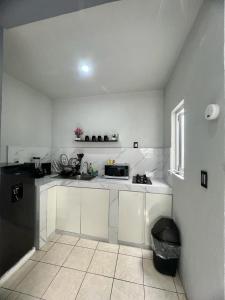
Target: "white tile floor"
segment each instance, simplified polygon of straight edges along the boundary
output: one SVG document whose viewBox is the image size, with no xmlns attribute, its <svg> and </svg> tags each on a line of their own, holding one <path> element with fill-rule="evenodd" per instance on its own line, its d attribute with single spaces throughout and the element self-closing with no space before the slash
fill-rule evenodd
<svg viewBox="0 0 225 300">
<path fill-rule="evenodd" d="M 0 289 L 0 300 L 33 300 L 37 299 L 54 300 L 139 300 L 185 300 L 184 291 L 180 280 L 178 276 L 174 278 L 162 275 L 155 270 L 152 261 L 152 252 L 148 250 L 124 246 L 114 245 L 106 243 L 82 239 L 65 235 L 55 235 L 48 244 L 43 247 L 40 251 L 36 251 L 32 258 L 27 262 L 10 278 L 4 283 Z"/>
</svg>

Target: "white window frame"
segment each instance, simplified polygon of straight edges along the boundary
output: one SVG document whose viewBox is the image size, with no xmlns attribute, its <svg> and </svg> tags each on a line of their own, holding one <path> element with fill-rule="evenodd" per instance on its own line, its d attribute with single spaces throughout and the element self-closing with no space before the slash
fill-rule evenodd
<svg viewBox="0 0 225 300">
<path fill-rule="evenodd" d="M 182 100 L 174 109 L 171 114 L 171 155 L 170 168 L 172 173 L 178 176 L 183 179 L 184 177 L 184 138 L 185 140 L 184 133 L 184 125 L 185 127 L 184 121 L 185 123 L 184 116 L 184 100 Z"/>
</svg>

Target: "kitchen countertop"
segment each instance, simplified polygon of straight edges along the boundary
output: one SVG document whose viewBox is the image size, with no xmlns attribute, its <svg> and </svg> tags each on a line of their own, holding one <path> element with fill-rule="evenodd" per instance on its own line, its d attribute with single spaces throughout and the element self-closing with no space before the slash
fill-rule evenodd
<svg viewBox="0 0 225 300">
<path fill-rule="evenodd" d="M 113 190 L 132 191 L 148 193 L 168 194 L 172 194 L 172 189 L 165 181 L 158 179 L 152 179 L 152 185 L 137 184 L 133 184 L 131 178 L 127 180 L 107 179 L 103 177 L 97 177 L 89 181 L 66 179 L 56 178 L 57 175 L 50 175 L 43 178 L 37 179 L 35 181 L 36 188 L 41 192 L 55 186 L 66 186 L 70 187 L 91 188 L 104 189 Z"/>
</svg>

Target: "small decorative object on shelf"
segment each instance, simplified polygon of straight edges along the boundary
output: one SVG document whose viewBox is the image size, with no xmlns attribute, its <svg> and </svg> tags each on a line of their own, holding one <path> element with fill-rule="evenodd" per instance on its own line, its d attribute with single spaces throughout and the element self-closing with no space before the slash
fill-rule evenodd
<svg viewBox="0 0 225 300">
<path fill-rule="evenodd" d="M 82 139 L 81 137 L 83 134 L 84 133 L 82 129 L 80 128 L 76 128 L 74 131 L 74 132 L 76 136 L 75 141 L 80 142 L 104 143 L 105 142 L 118 142 L 119 138 L 119 134 L 105 135 L 104 136 L 100 135 L 85 135 Z"/>
<path fill-rule="evenodd" d="M 97 140 L 95 135 L 93 135 L 92 138 L 92 142 L 96 142 Z"/>
<path fill-rule="evenodd" d="M 118 140 L 118 134 L 114 134 L 113 133 L 112 138 L 113 141 Z"/>
<path fill-rule="evenodd" d="M 75 140 L 78 141 L 82 140 L 81 139 L 82 133 L 83 135 L 83 130 L 82 129 L 78 127 L 78 128 L 75 129 L 74 132 L 76 136 Z"/>
</svg>

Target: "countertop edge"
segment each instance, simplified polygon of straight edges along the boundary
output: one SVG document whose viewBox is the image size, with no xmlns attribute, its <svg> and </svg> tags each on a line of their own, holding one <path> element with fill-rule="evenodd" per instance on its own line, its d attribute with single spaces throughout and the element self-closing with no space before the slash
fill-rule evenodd
<svg viewBox="0 0 225 300">
<path fill-rule="evenodd" d="M 132 184 L 131 180 L 126 181 L 122 180 L 112 180 L 101 178 L 96 178 L 90 181 L 75 180 L 63 179 L 58 179 L 50 177 L 44 177 L 46 178 L 36 179 L 35 182 L 36 189 L 40 192 L 46 191 L 50 188 L 57 186 L 63 186 L 81 188 L 105 189 L 112 190 L 125 191 L 138 192 L 158 194 L 172 194 L 172 188 L 164 181 L 158 179 L 152 180 L 152 185 Z"/>
</svg>

